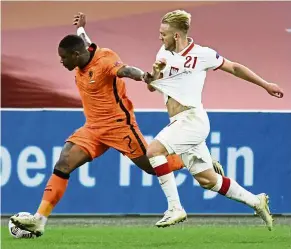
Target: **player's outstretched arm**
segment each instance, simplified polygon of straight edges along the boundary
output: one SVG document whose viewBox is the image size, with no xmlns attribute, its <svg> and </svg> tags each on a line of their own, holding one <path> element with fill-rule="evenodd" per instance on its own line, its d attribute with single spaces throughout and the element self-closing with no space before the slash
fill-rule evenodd
<svg viewBox="0 0 291 249">
<path fill-rule="evenodd" d="M 117 76 L 121 78 L 125 77 L 126 78 L 130 78 L 136 81 L 145 81 L 146 83 L 150 83 L 153 79 L 153 77 L 148 73 L 144 73 L 143 70 L 140 69 L 136 67 L 130 66 L 122 66 L 117 72 Z"/>
<path fill-rule="evenodd" d="M 84 41 L 86 45 L 86 47 L 89 47 L 91 44 L 92 43 L 90 39 L 86 33 L 84 29 L 86 24 L 86 15 L 84 13 L 80 12 L 78 14 L 74 16 L 73 23 L 77 28 L 77 35 L 81 37 Z"/>
<path fill-rule="evenodd" d="M 133 79 L 137 81 L 143 81 L 149 84 L 153 81 L 159 78 L 160 78 L 161 71 L 165 68 L 166 64 L 166 61 L 163 59 L 159 60 L 158 60 L 153 64 L 153 68 L 152 73 L 145 73 L 140 69 L 136 67 L 128 66 L 124 66 L 120 68 L 117 72 L 117 76 L 121 78 L 124 77 L 125 77 Z"/>
<path fill-rule="evenodd" d="M 152 85 L 151 87 L 150 83 L 158 78 L 157 73 L 154 77 L 153 75 L 153 71 L 152 73 L 147 73 L 149 72 L 144 73 L 141 69 L 134 67 L 129 66 L 125 66 L 121 68 L 120 68 L 117 73 L 117 76 L 121 78 L 124 77 L 130 78 L 137 81 L 142 81 L 146 83 L 147 83 L 147 87 L 149 91 L 153 92 L 156 90 Z M 159 73 L 158 75 L 160 75 Z"/>
<path fill-rule="evenodd" d="M 278 98 L 282 98 L 284 94 L 283 90 L 276 84 L 267 82 L 267 81 L 263 79 L 247 67 L 235 62 L 232 62 L 226 59 L 225 58 L 223 65 L 219 68 L 224 71 L 232 74 L 237 77 L 257 85 L 263 88 L 271 95 Z"/>
<path fill-rule="evenodd" d="M 156 89 L 152 87 L 152 86 L 148 84 L 153 81 L 154 80 L 153 76 L 149 73 L 148 72 L 144 73 L 141 69 L 134 67 L 129 66 L 125 66 L 121 68 L 120 68 L 117 73 L 117 76 L 121 78 L 124 77 L 130 78 L 137 81 L 143 81 L 147 83 L 148 85 L 147 86 L 148 90 L 152 92 L 156 90 Z"/>
</svg>

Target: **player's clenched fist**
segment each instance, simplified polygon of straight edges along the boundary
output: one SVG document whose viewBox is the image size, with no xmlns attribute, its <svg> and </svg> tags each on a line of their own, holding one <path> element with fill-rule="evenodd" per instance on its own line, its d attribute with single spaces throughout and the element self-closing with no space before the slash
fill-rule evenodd
<svg viewBox="0 0 291 249">
<path fill-rule="evenodd" d="M 157 60 L 153 65 L 153 72 L 154 74 L 159 73 L 166 67 L 166 60 L 164 59 L 159 59 L 161 60 Z"/>
<path fill-rule="evenodd" d="M 82 27 L 84 28 L 86 24 L 86 15 L 84 13 L 80 12 L 78 14 L 74 16 L 73 22 L 74 23 L 72 24 L 77 26 L 77 28 Z"/>
<path fill-rule="evenodd" d="M 282 98 L 284 94 L 283 90 L 276 84 L 272 83 L 268 83 L 265 87 L 266 91 L 271 95 L 278 98 Z"/>
</svg>

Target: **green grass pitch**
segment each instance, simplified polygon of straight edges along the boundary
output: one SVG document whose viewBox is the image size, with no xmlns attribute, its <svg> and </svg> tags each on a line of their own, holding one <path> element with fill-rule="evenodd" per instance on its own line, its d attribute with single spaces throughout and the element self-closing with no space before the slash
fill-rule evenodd
<svg viewBox="0 0 291 249">
<path fill-rule="evenodd" d="M 48 226 L 43 236 L 36 239 L 15 239 L 10 236 L 8 232 L 8 228 L 2 224 L 1 229 L 1 235 L 2 249 L 101 249 L 152 249 L 156 248 L 161 249 L 189 249 L 286 249 L 291 248 L 291 226 L 285 225 L 276 226 L 274 230 L 270 233 L 264 226 L 237 226 L 233 225 L 229 226 L 223 225 L 178 225 L 174 227 L 159 229 L 152 226 L 137 226 L 133 225 L 121 226 L 107 225 L 103 226 L 97 225 L 58 225 Z"/>
</svg>

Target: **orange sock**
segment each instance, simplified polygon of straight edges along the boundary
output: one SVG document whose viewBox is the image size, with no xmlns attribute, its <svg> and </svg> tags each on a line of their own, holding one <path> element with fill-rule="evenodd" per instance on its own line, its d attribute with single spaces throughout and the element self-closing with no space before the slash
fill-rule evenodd
<svg viewBox="0 0 291 249">
<path fill-rule="evenodd" d="M 44 191 L 43 197 L 38 209 L 37 212 L 38 213 L 44 216 L 48 217 L 51 213 L 53 209 L 62 197 L 67 187 L 69 175 L 65 174 L 64 175 L 65 177 L 63 178 L 59 176 L 54 173 L 50 178 Z"/>
<path fill-rule="evenodd" d="M 183 162 L 179 155 L 168 155 L 167 158 L 168 163 L 169 167 L 171 170 L 172 171 L 176 171 L 182 169 L 184 166 Z"/>
</svg>

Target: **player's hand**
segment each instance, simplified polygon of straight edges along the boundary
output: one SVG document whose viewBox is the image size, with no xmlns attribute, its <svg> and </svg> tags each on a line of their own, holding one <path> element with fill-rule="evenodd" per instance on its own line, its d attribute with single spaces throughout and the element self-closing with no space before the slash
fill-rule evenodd
<svg viewBox="0 0 291 249">
<path fill-rule="evenodd" d="M 276 84 L 274 83 L 268 83 L 265 88 L 268 93 L 272 96 L 279 98 L 282 98 L 284 94 L 283 90 Z"/>
<path fill-rule="evenodd" d="M 166 66 L 166 60 L 164 59 L 159 59 L 161 60 L 157 60 L 153 65 L 153 74 L 159 74 Z"/>
<path fill-rule="evenodd" d="M 86 24 L 86 15 L 84 13 L 80 12 L 78 14 L 74 16 L 73 23 L 74 26 L 75 24 L 77 28 L 82 27 L 84 28 Z"/>
<path fill-rule="evenodd" d="M 143 75 L 143 81 L 148 84 L 150 84 L 153 80 L 154 82 L 154 77 L 152 76 L 153 75 L 147 72 Z"/>
</svg>

